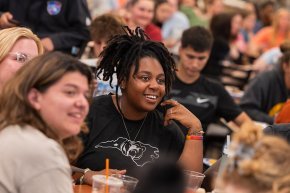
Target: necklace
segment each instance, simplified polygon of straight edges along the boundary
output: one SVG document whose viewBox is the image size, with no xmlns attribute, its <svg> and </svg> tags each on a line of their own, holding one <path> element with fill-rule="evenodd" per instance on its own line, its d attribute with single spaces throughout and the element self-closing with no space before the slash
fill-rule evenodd
<svg viewBox="0 0 290 193">
<path fill-rule="evenodd" d="M 120 115 L 124 126 L 125 130 L 130 141 L 132 141 L 130 135 L 128 131 L 128 129 L 124 120 L 123 114 L 121 110 L 121 100 L 120 103 L 120 107 L 118 104 L 119 104 L 117 101 L 117 106 L 118 106 Z M 134 142 L 135 141 L 139 134 L 146 120 L 148 113 L 147 113 L 142 123 L 141 122 L 141 126 L 140 126 L 136 135 L 134 138 Z"/>
<path fill-rule="evenodd" d="M 124 118 L 122 114 L 120 114 L 122 119 L 123 124 L 127 134 L 130 141 L 132 141 L 130 135 L 128 131 L 128 129 L 125 123 Z M 135 136 L 133 141 L 135 141 L 141 130 L 144 124 L 147 117 L 147 113 L 142 123 L 141 124 L 141 125 L 136 135 L 137 136 Z"/>
</svg>

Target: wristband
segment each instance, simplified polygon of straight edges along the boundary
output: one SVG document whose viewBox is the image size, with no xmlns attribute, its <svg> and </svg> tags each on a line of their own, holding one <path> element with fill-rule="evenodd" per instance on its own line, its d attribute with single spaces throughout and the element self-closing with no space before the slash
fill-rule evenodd
<svg viewBox="0 0 290 193">
<path fill-rule="evenodd" d="M 84 178 L 85 174 L 89 171 L 92 171 L 88 168 L 87 168 L 83 170 L 83 175 L 80 177 L 79 182 L 81 184 L 85 183 L 84 182 Z"/>
<path fill-rule="evenodd" d="M 186 135 L 186 140 L 203 140 L 203 136 L 199 135 Z"/>
<path fill-rule="evenodd" d="M 199 131 L 191 131 L 189 130 L 187 135 L 191 135 L 189 136 L 193 135 L 198 136 L 203 136 L 204 132 L 202 129 Z"/>
</svg>

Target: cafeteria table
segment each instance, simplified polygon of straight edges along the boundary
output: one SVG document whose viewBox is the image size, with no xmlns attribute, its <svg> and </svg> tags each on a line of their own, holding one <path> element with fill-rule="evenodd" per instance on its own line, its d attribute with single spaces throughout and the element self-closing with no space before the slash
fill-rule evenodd
<svg viewBox="0 0 290 193">
<path fill-rule="evenodd" d="M 74 193 L 92 193 L 92 187 L 88 185 L 74 185 L 73 187 Z"/>
</svg>

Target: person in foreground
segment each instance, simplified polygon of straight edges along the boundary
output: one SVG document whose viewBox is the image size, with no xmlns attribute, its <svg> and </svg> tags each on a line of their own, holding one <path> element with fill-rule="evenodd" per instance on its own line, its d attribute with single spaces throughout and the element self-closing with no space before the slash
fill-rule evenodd
<svg viewBox="0 0 290 193">
<path fill-rule="evenodd" d="M 13 77 L 17 70 L 21 68 L 25 63 L 34 57 L 38 55 L 43 53 L 43 47 L 40 40 L 32 31 L 27 28 L 21 27 L 11 27 L 13 28 L 4 29 L 0 30 L 0 94 L 4 84 L 12 77 Z"/>
<path fill-rule="evenodd" d="M 163 97 L 169 93 L 174 76 L 175 64 L 170 54 L 163 44 L 155 41 L 148 40 L 146 35 L 142 29 L 137 28 L 133 32 L 129 28 L 125 28 L 128 34 L 114 37 L 101 54 L 101 59 L 100 64 L 97 69 L 98 74 L 103 73 L 103 79 L 107 81 L 111 81 L 114 73 L 116 72 L 118 79 L 118 84 L 117 89 L 120 87 L 123 96 L 113 95 L 105 95 L 94 98 L 91 105 L 87 120 L 90 131 L 88 135 L 83 136 L 85 148 L 84 151 L 77 161 L 76 166 L 82 168 L 88 168 L 99 171 L 105 168 L 105 158 L 110 158 L 110 168 L 120 170 L 126 169 L 127 174 L 138 178 L 147 167 L 159 159 L 165 158 L 171 160 L 178 161 L 182 167 L 189 170 L 202 171 L 202 151 L 203 153 L 202 136 L 196 136 L 202 133 L 201 123 L 194 115 L 183 106 L 176 101 L 172 100 L 163 101 Z M 178 121 L 188 129 L 189 134 L 186 141 L 180 128 L 172 120 Z M 91 175 L 97 173 L 90 171 L 85 173 L 84 180 L 85 183 L 91 183 Z M 161 103 L 160 110 L 156 109 Z"/>
<path fill-rule="evenodd" d="M 229 158 L 222 175 L 222 179 L 224 186 L 224 193 L 231 193 L 290 193 L 290 187 L 290 145 L 286 141 L 276 136 L 265 135 L 261 129 L 248 127 L 241 130 L 241 131 L 234 135 L 233 142 L 230 148 Z"/>
<path fill-rule="evenodd" d="M 0 96 L 0 150 L 1 154 L 0 171 L 0 192 L 3 193 L 15 192 L 20 193 L 73 193 L 70 167 L 67 156 L 75 156 L 80 149 L 78 140 L 76 136 L 79 132 L 82 124 L 88 112 L 89 106 L 87 97 L 90 95 L 89 86 L 92 80 L 92 74 L 87 66 L 75 59 L 60 53 L 49 53 L 33 59 L 17 72 L 15 76 L 6 83 Z"/>
</svg>

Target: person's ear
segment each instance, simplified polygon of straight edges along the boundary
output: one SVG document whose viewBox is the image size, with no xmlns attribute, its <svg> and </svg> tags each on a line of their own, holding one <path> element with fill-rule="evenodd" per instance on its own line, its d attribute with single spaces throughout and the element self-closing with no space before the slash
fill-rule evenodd
<svg viewBox="0 0 290 193">
<path fill-rule="evenodd" d="M 33 88 L 28 92 L 28 100 L 30 104 L 34 109 L 39 110 L 40 110 L 41 107 L 40 102 L 40 93 L 37 89 Z"/>
<path fill-rule="evenodd" d="M 123 80 L 120 85 L 121 90 L 122 89 L 125 89 L 126 87 L 126 82 L 127 81 Z"/>
</svg>

